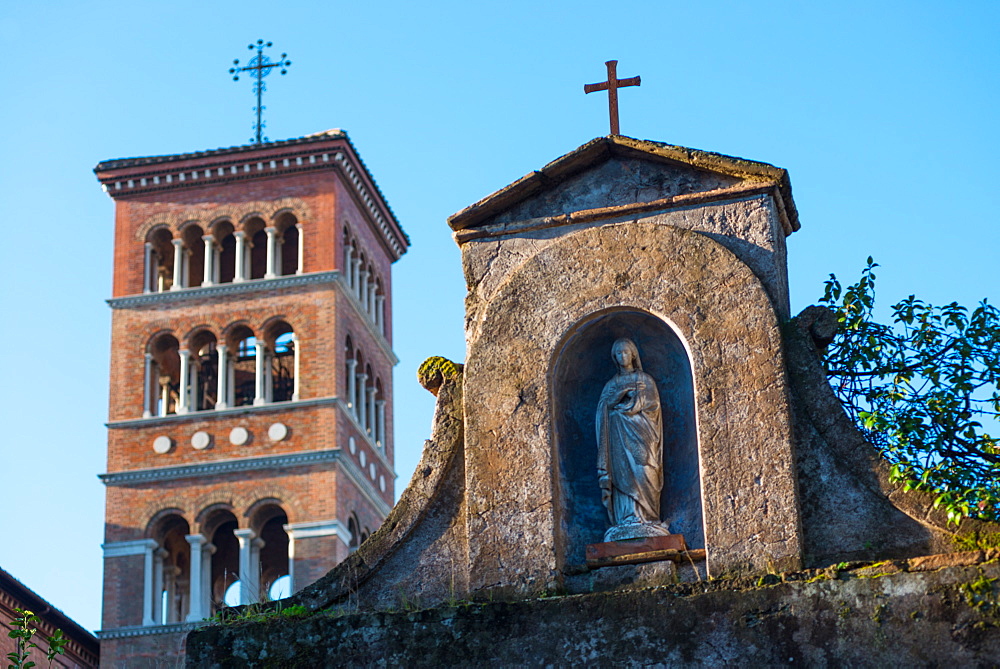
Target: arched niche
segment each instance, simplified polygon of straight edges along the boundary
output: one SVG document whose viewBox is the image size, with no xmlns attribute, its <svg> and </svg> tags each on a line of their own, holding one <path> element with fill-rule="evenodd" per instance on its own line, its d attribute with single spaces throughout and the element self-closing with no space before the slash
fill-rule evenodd
<svg viewBox="0 0 1000 669">
<path fill-rule="evenodd" d="M 694 387 L 691 363 L 685 346 L 673 329 L 661 319 L 643 311 L 622 309 L 592 315 L 576 325 L 566 337 L 554 363 L 552 397 L 565 541 L 566 561 L 570 564 L 583 564 L 585 545 L 601 542 L 610 521 L 602 503 L 597 474 L 596 410 L 602 388 L 617 372 L 611 353 L 613 343 L 620 338 L 629 338 L 638 346 L 643 370 L 656 381 L 662 411 L 664 484 L 661 495 L 660 516 L 672 533 L 683 534 L 689 547 L 704 548 Z"/>
</svg>

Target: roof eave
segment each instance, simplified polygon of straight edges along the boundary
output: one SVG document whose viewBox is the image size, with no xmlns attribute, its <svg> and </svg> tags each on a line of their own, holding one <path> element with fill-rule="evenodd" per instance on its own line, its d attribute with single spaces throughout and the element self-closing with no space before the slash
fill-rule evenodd
<svg viewBox="0 0 1000 669">
<path fill-rule="evenodd" d="M 448 224 L 455 231 L 474 227 L 491 217 L 513 206 L 540 191 L 553 186 L 581 172 L 589 166 L 612 155 L 629 155 L 687 165 L 696 169 L 721 173 L 758 183 L 772 183 L 778 187 L 792 230 L 798 230 L 800 226 L 791 193 L 790 179 L 786 170 L 769 164 L 678 146 L 621 136 L 607 136 L 595 139 L 568 153 L 449 217 Z"/>
</svg>

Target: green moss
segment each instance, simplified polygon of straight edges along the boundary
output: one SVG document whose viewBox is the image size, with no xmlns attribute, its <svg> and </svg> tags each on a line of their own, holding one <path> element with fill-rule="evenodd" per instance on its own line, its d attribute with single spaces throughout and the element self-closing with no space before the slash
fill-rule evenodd
<svg viewBox="0 0 1000 669">
<path fill-rule="evenodd" d="M 958 584 L 958 590 L 964 597 L 967 604 L 981 613 L 994 617 L 1000 616 L 1000 605 L 994 584 L 997 578 L 988 578 L 980 571 L 979 577 L 975 580 L 968 583 Z"/>
<path fill-rule="evenodd" d="M 441 356 L 432 356 L 425 360 L 418 369 L 417 378 L 422 387 L 436 395 L 444 380 L 460 378 L 464 370 L 464 365 L 453 362 Z"/>
<path fill-rule="evenodd" d="M 967 533 L 954 535 L 952 539 L 953 543 L 958 549 L 967 551 L 978 550 L 1000 549 L 1000 533 L 981 533 L 977 531 Z"/>
</svg>

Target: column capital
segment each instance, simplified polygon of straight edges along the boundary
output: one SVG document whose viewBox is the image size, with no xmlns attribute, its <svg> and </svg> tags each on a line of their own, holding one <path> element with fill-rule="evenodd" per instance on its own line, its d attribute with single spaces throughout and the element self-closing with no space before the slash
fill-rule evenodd
<svg viewBox="0 0 1000 669">
<path fill-rule="evenodd" d="M 239 540 L 241 544 L 246 541 L 250 541 L 256 538 L 257 536 L 256 532 L 253 529 L 247 528 L 234 529 L 233 532 L 234 536 Z"/>
<path fill-rule="evenodd" d="M 270 236 L 271 236 L 275 235 L 278 231 L 276 227 L 272 226 L 268 226 L 264 228 L 266 234 Z"/>
<path fill-rule="evenodd" d="M 206 234 L 202 236 L 202 240 L 207 244 L 213 244 L 213 246 L 215 242 L 215 238 L 214 235 L 210 234 Z"/>
<path fill-rule="evenodd" d="M 199 550 L 208 540 L 204 535 L 198 534 L 190 534 L 185 536 L 185 538 L 194 550 L 196 546 Z"/>
<path fill-rule="evenodd" d="M 179 349 L 178 350 L 178 355 L 183 358 L 185 357 L 189 357 L 190 355 L 190 350 L 186 348 L 181 348 Z"/>
<path fill-rule="evenodd" d="M 183 247 L 183 239 L 179 238 L 175 238 L 171 240 L 171 242 L 175 247 L 178 246 Z"/>
<path fill-rule="evenodd" d="M 237 230 L 232 233 L 236 239 L 241 239 L 245 240 L 246 239 L 246 235 L 245 231 L 241 230 Z"/>
</svg>

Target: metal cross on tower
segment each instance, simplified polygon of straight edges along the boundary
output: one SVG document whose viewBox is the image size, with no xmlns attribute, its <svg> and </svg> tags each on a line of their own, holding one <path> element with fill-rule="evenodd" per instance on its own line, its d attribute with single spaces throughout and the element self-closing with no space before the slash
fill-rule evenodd
<svg viewBox="0 0 1000 669">
<path fill-rule="evenodd" d="M 264 107 L 262 103 L 262 94 L 266 88 L 262 79 L 269 74 L 273 68 L 281 68 L 280 74 L 285 75 L 291 63 L 287 58 L 287 54 L 282 53 L 278 61 L 273 61 L 267 56 L 263 54 L 263 49 L 271 47 L 273 43 L 257 40 L 256 44 L 249 44 L 248 49 L 252 51 L 256 49 L 257 53 L 245 67 L 239 67 L 239 58 L 233 61 L 234 67 L 229 69 L 229 73 L 233 75 L 233 80 L 238 81 L 240 72 L 251 72 L 255 78 L 254 91 L 257 97 L 255 133 L 256 137 L 255 141 L 259 144 L 269 139 L 261 136 L 265 125 L 262 119 L 262 114 Z"/>
<path fill-rule="evenodd" d="M 607 81 L 595 84 L 588 84 L 584 86 L 585 93 L 608 90 L 611 135 L 619 135 L 618 99 L 617 92 L 618 87 L 639 86 L 641 82 L 639 76 L 618 80 L 616 73 L 617 60 L 610 60 L 606 62 L 608 77 Z"/>
</svg>

